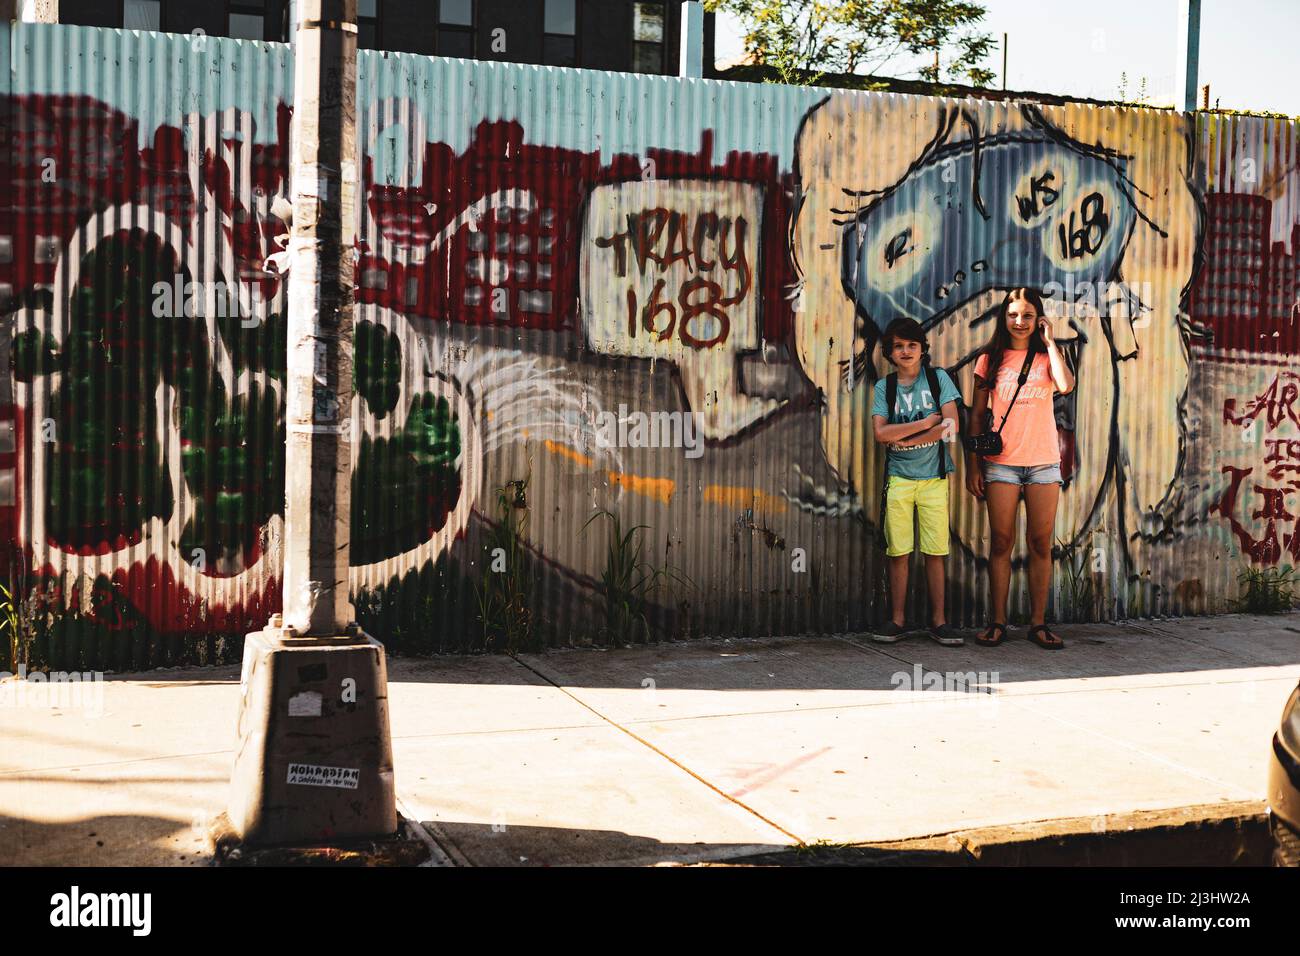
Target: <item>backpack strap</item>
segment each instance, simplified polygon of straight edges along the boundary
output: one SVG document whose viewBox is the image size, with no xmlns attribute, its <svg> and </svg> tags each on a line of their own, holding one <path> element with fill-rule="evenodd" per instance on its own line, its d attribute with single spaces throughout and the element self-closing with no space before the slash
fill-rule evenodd
<svg viewBox="0 0 1300 956">
<path fill-rule="evenodd" d="M 940 388 L 938 375 L 935 369 L 927 363 L 924 369 L 929 390 L 937 410 L 942 414 L 942 405 L 940 399 Z M 938 478 L 946 477 L 947 471 L 947 464 L 942 436 L 937 444 L 938 466 Z"/>
<path fill-rule="evenodd" d="M 880 496 L 879 519 L 877 529 L 877 538 L 882 551 L 886 545 L 884 526 L 887 503 L 888 471 L 888 455 L 886 452 L 886 462 L 882 472 L 882 476 Z M 886 424 L 893 424 L 895 404 L 897 396 L 898 376 L 896 372 L 891 372 L 885 379 L 887 407 Z"/>
</svg>

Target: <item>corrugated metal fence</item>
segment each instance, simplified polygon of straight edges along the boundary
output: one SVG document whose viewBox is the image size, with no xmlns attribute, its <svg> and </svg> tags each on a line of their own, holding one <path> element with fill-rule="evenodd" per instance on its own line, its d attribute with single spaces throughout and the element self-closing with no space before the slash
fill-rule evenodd
<svg viewBox="0 0 1300 956">
<path fill-rule="evenodd" d="M 1040 286 L 1079 387 L 1055 404 L 1064 472 L 1051 613 L 1062 621 L 1221 611 L 1238 597 L 1241 572 L 1274 572 L 1300 551 L 1294 516 L 1300 425 L 1294 409 L 1300 203 L 1296 124 L 1259 118 L 862 93 L 602 73 L 363 52 L 357 115 L 361 145 L 352 560 L 359 619 L 397 653 L 728 635 L 859 631 L 883 610 L 876 530 L 882 457 L 870 434 L 870 390 L 884 370 L 878 336 L 890 319 L 910 315 L 927 326 L 932 355 L 971 397 L 973 361 L 1007 287 Z M 9 39 L 0 221 L 0 285 L 14 396 L 0 395 L 0 516 L 10 530 L 9 575 L 33 660 L 120 668 L 235 658 L 243 636 L 277 608 L 283 477 L 284 288 L 263 266 L 285 228 L 268 211 L 287 187 L 292 54 L 277 44 L 26 24 Z M 969 625 L 985 615 L 988 532 L 982 505 L 964 491 L 960 454 L 951 499 L 950 616 Z M 1024 554 L 1017 551 L 1012 608 L 1025 614 Z"/>
</svg>

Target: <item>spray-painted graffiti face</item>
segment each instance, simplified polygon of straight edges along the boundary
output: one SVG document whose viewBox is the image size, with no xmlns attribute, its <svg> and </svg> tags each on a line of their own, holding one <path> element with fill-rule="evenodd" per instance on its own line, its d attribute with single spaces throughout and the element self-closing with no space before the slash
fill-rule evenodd
<svg viewBox="0 0 1300 956">
<path fill-rule="evenodd" d="M 1152 421 L 1180 422 L 1187 379 L 1187 355 L 1179 314 L 1197 243 L 1196 200 L 1186 177 L 1189 137 L 1180 118 L 1123 113 L 1100 129 L 1086 110 L 951 104 L 922 98 L 878 99 L 837 94 L 809 114 L 800 131 L 797 163 L 802 204 L 795 222 L 793 251 L 799 278 L 794 340 L 800 364 L 824 396 L 822 445 L 836 474 L 854 489 L 865 515 L 874 521 L 881 450 L 860 435 L 873 382 L 889 369 L 877 346 L 883 329 L 897 317 L 912 317 L 927 330 L 932 362 L 955 373 L 968 403 L 973 397 L 972 362 L 1001 318 L 1006 290 L 1027 285 L 1045 292 L 1045 317 L 1078 385 L 1056 408 L 1064 471 L 1070 477 L 1058 513 L 1056 537 L 1069 544 L 1102 527 L 1123 553 L 1134 528 L 1159 525 L 1184 453 L 1176 440 L 1153 445 L 1143 432 Z M 960 544 L 977 556 L 987 551 L 983 509 L 972 499 L 957 497 L 951 527 Z M 917 127 L 935 130 L 919 154 L 914 146 Z M 957 481 L 964 479 L 964 456 L 957 455 Z M 862 162 L 863 144 L 870 144 L 871 162 Z"/>
<path fill-rule="evenodd" d="M 861 313 L 880 329 L 902 315 L 932 326 L 974 296 L 989 290 L 1031 286 L 1041 288 L 1069 273 L 1076 282 L 1106 283 L 1121 257 L 1135 218 L 1133 205 L 1125 195 L 1122 160 L 1105 160 L 1042 138 L 1000 142 L 970 141 L 938 151 L 844 228 L 842 281 Z"/>
</svg>

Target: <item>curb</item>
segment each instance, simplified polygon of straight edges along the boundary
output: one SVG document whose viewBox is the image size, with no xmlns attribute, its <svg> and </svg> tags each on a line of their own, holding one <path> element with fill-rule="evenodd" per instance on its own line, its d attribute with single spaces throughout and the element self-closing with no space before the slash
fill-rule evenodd
<svg viewBox="0 0 1300 956">
<path fill-rule="evenodd" d="M 699 866 L 1109 866 L 1268 866 L 1273 849 L 1264 801 L 1243 801 L 1042 821 L 957 831 L 903 841 L 841 845 L 817 844 L 745 857 L 693 864 Z"/>
</svg>

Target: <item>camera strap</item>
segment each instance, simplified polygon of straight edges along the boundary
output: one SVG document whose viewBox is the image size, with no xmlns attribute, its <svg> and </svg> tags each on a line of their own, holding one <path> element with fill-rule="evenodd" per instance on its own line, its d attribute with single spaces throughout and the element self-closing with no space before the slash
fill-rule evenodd
<svg viewBox="0 0 1300 956">
<path fill-rule="evenodd" d="M 1005 412 L 1001 423 L 995 431 L 996 434 L 1000 434 L 1013 407 L 1021 389 L 1027 380 L 1036 354 L 1033 349 L 1029 348 L 1018 378 L 1018 383 Z M 996 370 L 994 376 L 996 382 Z"/>
</svg>

